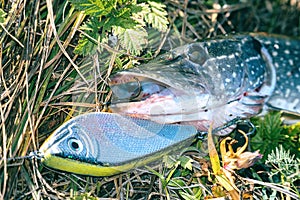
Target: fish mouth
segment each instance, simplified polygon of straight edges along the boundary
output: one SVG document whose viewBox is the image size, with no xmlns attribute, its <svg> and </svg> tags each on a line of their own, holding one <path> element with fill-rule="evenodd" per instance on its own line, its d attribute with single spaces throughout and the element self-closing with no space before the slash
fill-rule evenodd
<svg viewBox="0 0 300 200">
<path fill-rule="evenodd" d="M 111 88 L 113 92 L 112 101 L 113 104 L 118 103 L 131 102 L 142 101 L 144 100 L 153 94 L 157 94 L 160 93 L 169 88 L 171 88 L 171 86 L 163 82 L 158 81 L 153 79 L 146 76 L 142 76 L 138 74 L 132 73 L 125 73 L 127 72 L 119 74 L 111 79 L 110 84 L 110 88 Z"/>
<path fill-rule="evenodd" d="M 112 96 L 110 108 L 114 112 L 145 119 L 149 119 L 152 117 L 165 117 L 164 123 L 173 123 L 179 121 L 186 121 L 181 117 L 185 115 L 196 114 L 207 109 L 208 102 L 211 98 L 204 86 L 200 86 L 196 89 L 191 87 L 188 81 L 184 82 L 172 82 L 167 78 L 150 75 L 125 71 L 117 74 L 111 77 L 110 86 L 113 93 Z M 197 105 L 191 108 L 190 104 Z"/>
<path fill-rule="evenodd" d="M 254 95 L 247 95 L 235 96 L 231 99 L 219 97 L 218 95 L 210 93 L 204 86 L 196 87 L 192 87 L 189 81 L 184 78 L 180 77 L 181 82 L 173 82 L 163 76 L 159 77 L 157 74 L 139 73 L 128 71 L 122 71 L 111 77 L 110 83 L 110 87 L 113 93 L 110 107 L 113 112 L 133 117 L 145 119 L 157 122 L 163 124 L 172 124 L 177 123 L 195 126 L 199 131 L 207 131 L 213 121 L 213 129 L 221 127 L 225 124 L 234 120 L 238 117 L 243 118 L 254 115 L 260 112 L 266 96 Z M 225 135 L 230 132 L 235 126 L 233 125 L 221 131 L 217 134 Z M 186 81 L 184 85 L 183 79 Z"/>
</svg>

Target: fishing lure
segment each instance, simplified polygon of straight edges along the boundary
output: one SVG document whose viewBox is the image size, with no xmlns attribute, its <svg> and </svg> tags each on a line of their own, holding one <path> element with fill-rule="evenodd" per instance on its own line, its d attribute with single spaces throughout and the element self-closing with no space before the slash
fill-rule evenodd
<svg viewBox="0 0 300 200">
<path fill-rule="evenodd" d="M 42 161 L 46 166 L 61 170 L 84 175 L 103 176 L 108 176 L 121 173 L 140 166 L 143 166 L 162 157 L 167 154 L 181 149 L 190 145 L 195 139 L 197 135 L 197 130 L 192 126 L 159 124 L 151 121 L 108 113 L 89 113 L 75 117 L 64 124 L 51 135 L 40 148 L 39 152 L 42 156 Z"/>
<path fill-rule="evenodd" d="M 300 64 L 299 60 L 300 48 L 300 41 L 286 38 L 256 35 L 230 37 L 190 44 L 179 47 L 144 65 L 125 71 L 119 72 L 111 77 L 110 86 L 113 92 L 111 108 L 117 114 L 99 113 L 93 113 L 81 115 L 70 120 L 57 129 L 45 142 L 40 149 L 43 163 L 50 167 L 74 173 L 97 176 L 107 176 L 123 172 L 156 160 L 166 154 L 189 145 L 197 135 L 198 131 L 207 131 L 211 123 L 214 123 L 215 134 L 222 135 L 228 134 L 235 126 L 234 120 L 254 116 L 260 113 L 265 107 L 286 110 L 295 115 L 300 113 Z M 219 128 L 228 125 L 225 129 Z"/>
</svg>

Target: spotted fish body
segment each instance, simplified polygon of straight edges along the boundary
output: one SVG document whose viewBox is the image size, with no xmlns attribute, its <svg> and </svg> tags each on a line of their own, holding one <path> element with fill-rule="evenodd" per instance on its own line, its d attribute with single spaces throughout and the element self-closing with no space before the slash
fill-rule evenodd
<svg viewBox="0 0 300 200">
<path fill-rule="evenodd" d="M 177 48 L 172 51 L 145 65 L 118 73 L 112 77 L 110 84 L 114 94 L 111 107 L 114 112 L 146 119 L 162 123 L 177 123 L 194 125 L 199 131 L 206 131 L 213 121 L 215 128 L 220 127 L 237 118 L 247 118 L 259 114 L 266 106 L 296 113 L 300 113 L 300 87 L 299 74 L 300 66 L 299 61 L 300 41 L 277 37 L 268 37 L 261 35 L 237 36 L 190 44 Z M 221 135 L 229 133 L 230 129 L 216 133 Z"/>
<path fill-rule="evenodd" d="M 300 40 L 293 39 L 280 37 L 268 37 L 257 35 L 255 37 L 266 47 L 270 54 L 272 58 L 276 71 L 276 86 L 274 91 L 271 95 L 267 103 L 268 107 L 290 112 L 298 115 L 300 112 Z"/>
</svg>

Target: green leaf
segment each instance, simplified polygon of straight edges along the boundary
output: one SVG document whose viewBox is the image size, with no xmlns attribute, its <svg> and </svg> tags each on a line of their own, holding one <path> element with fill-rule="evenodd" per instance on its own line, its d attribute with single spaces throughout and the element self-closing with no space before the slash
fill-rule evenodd
<svg viewBox="0 0 300 200">
<path fill-rule="evenodd" d="M 179 158 L 180 164 L 184 169 L 187 169 L 192 170 L 192 164 L 193 160 L 190 158 L 185 156 L 182 156 Z"/>
<path fill-rule="evenodd" d="M 165 9 L 166 6 L 162 4 L 156 2 L 150 1 L 148 1 L 148 3 L 150 7 L 151 12 L 147 12 L 149 13 L 145 16 L 145 21 L 149 24 L 154 28 L 159 30 L 159 31 L 163 32 L 167 30 L 167 25 L 169 24 L 166 15 L 167 17 L 167 13 Z"/>
<path fill-rule="evenodd" d="M 161 181 L 164 188 L 167 186 L 168 182 L 163 175 L 151 168 L 152 167 L 145 166 L 145 168 L 158 177 L 159 177 Z"/>
<path fill-rule="evenodd" d="M 5 22 L 6 18 L 5 18 L 7 14 L 6 15 L 5 11 L 3 11 L 0 7 L 0 22 L 1 24 Z"/>
<path fill-rule="evenodd" d="M 84 56 L 89 55 L 91 55 L 95 53 L 97 48 L 98 48 L 97 40 L 99 43 L 103 41 L 104 38 L 98 33 L 102 24 L 96 19 L 97 18 L 92 17 L 80 28 L 86 33 L 80 35 L 80 39 L 74 51 L 74 53 L 79 54 Z"/>
<path fill-rule="evenodd" d="M 135 12 L 132 14 L 132 18 L 139 24 L 144 27 L 146 26 L 145 19 L 146 15 L 148 15 L 151 11 L 148 4 L 142 3 L 138 5 L 141 9 L 137 12 Z"/>
<path fill-rule="evenodd" d="M 115 27 L 114 29 L 115 34 L 117 34 L 120 40 L 120 42 L 121 46 L 129 52 L 134 55 L 140 55 L 140 54 L 145 46 L 146 46 L 148 42 L 147 37 L 148 36 L 146 31 L 145 29 L 141 27 L 137 27 L 134 29 L 125 29 L 121 27 Z"/>
<path fill-rule="evenodd" d="M 71 4 L 77 9 L 81 11 L 84 11 L 85 14 L 93 16 L 98 16 L 98 17 L 107 15 L 112 12 L 112 9 L 114 9 L 116 5 L 117 1 L 115 0 L 70 0 Z"/>
<path fill-rule="evenodd" d="M 163 158 L 163 162 L 168 169 L 172 168 L 173 167 L 177 167 L 179 163 L 174 157 L 170 156 L 164 156 Z"/>
<path fill-rule="evenodd" d="M 196 196 L 188 194 L 186 191 L 179 191 L 180 196 L 185 200 L 195 200 L 200 199 L 196 197 Z"/>
</svg>

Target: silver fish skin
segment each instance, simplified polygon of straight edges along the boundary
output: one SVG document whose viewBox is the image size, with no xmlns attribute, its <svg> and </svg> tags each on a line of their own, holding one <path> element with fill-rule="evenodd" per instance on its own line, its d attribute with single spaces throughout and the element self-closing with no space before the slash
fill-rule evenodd
<svg viewBox="0 0 300 200">
<path fill-rule="evenodd" d="M 299 63 L 300 41 L 278 37 L 269 37 L 261 35 L 240 35 L 185 45 L 177 48 L 144 65 L 120 72 L 111 77 L 110 86 L 113 92 L 111 108 L 114 112 L 150 120 L 161 123 L 177 123 L 193 125 L 200 131 L 207 131 L 212 122 L 214 128 L 220 127 L 237 118 L 248 118 L 259 114 L 266 106 L 290 111 L 295 113 L 299 113 L 300 102 Z M 230 128 L 216 133 L 223 136 L 230 132 Z"/>
</svg>

